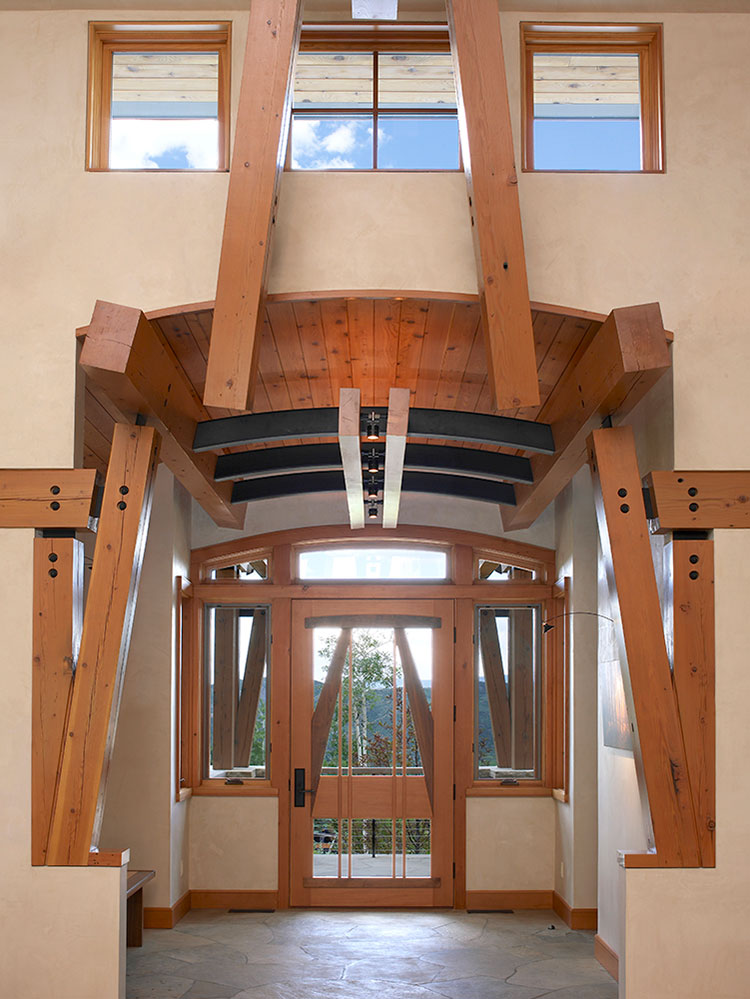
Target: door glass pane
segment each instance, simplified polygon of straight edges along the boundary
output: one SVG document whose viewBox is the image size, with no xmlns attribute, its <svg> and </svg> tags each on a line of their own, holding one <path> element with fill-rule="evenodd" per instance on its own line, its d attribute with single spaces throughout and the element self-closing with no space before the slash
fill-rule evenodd
<svg viewBox="0 0 750 999">
<path fill-rule="evenodd" d="M 639 68 L 639 56 L 635 54 L 534 53 L 533 60 L 534 167 L 538 170 L 603 170 L 636 171 L 641 169 L 641 119 Z"/>
<path fill-rule="evenodd" d="M 209 605 L 205 610 L 206 771 L 208 777 L 226 777 L 241 780 L 267 777 L 268 652 L 270 637 L 270 610 L 265 607 L 233 607 Z"/>
<path fill-rule="evenodd" d="M 475 753 L 475 775 L 481 779 L 530 779 L 539 777 L 540 707 L 541 686 L 540 677 L 540 662 L 539 611 L 537 607 L 479 607 L 477 611 L 476 634 Z"/>
<path fill-rule="evenodd" d="M 423 763 L 424 752 L 432 753 L 432 744 L 425 747 L 425 732 L 415 721 L 430 711 L 433 677 L 433 636 L 430 628 L 410 628 L 401 633 L 401 644 L 405 641 L 414 669 L 404 670 L 397 632 L 392 628 L 363 627 L 348 629 L 317 627 L 313 634 L 313 760 L 316 739 L 327 738 L 314 802 L 313 869 L 314 877 L 430 877 L 430 806 Z M 317 818 L 316 808 L 333 818 Z M 330 716 L 330 730 L 324 730 Z"/>
</svg>

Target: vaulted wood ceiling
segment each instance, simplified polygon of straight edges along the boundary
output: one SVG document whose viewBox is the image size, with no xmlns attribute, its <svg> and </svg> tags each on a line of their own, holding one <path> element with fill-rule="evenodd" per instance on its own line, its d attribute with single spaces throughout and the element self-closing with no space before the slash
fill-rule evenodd
<svg viewBox="0 0 750 999">
<path fill-rule="evenodd" d="M 498 413 L 493 406 L 477 299 L 400 296 L 310 298 L 271 296 L 267 302 L 260 350 L 259 373 L 254 412 L 337 406 L 340 388 L 360 388 L 363 406 L 387 406 L 390 387 L 410 387 L 412 406 L 483 413 Z M 531 303 L 541 406 L 504 412 L 503 415 L 543 421 L 546 400 L 568 367 L 575 363 L 596 335 L 604 316 Z M 183 369 L 198 398 L 202 398 L 214 303 L 204 303 L 148 314 Z M 105 471 L 117 412 L 101 389 L 89 382 L 85 397 L 84 464 Z M 226 410 L 209 411 L 210 416 L 226 416 Z"/>
</svg>

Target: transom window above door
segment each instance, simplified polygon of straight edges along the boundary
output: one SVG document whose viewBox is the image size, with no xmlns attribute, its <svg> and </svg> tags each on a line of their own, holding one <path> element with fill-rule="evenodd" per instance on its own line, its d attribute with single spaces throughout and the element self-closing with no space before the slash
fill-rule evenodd
<svg viewBox="0 0 750 999">
<path fill-rule="evenodd" d="M 447 39 L 434 41 L 432 31 L 428 40 L 413 28 L 385 34 L 316 33 L 315 40 L 303 38 L 296 63 L 290 148 L 288 166 L 294 170 L 458 170 L 460 163 L 456 93 L 452 60 Z"/>
</svg>

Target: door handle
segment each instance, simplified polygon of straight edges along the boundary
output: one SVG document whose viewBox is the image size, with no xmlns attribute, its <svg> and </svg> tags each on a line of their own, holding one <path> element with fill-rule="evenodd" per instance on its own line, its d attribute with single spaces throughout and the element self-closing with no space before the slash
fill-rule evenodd
<svg viewBox="0 0 750 999">
<path fill-rule="evenodd" d="M 309 794 L 313 794 L 313 789 L 309 789 L 305 788 L 305 768 L 295 768 L 294 773 L 294 807 L 305 807 L 305 795 Z"/>
</svg>

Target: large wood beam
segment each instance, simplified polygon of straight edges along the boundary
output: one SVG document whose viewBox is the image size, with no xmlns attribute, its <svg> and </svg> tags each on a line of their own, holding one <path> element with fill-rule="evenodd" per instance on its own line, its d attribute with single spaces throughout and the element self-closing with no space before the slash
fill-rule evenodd
<svg viewBox="0 0 750 999">
<path fill-rule="evenodd" d="M 278 187 L 286 153 L 294 67 L 301 23 L 302 0 L 253 0 L 250 7 L 247 41 L 234 144 L 204 396 L 205 405 L 243 410 L 252 406 L 264 310 L 265 287 L 272 227 L 275 221 Z"/>
<path fill-rule="evenodd" d="M 47 865 L 88 866 L 91 845 L 97 846 L 107 780 L 134 611 L 150 516 L 153 483 L 158 460 L 159 440 L 154 428 L 116 425 L 105 487 L 86 605 L 80 649 L 50 831 Z"/>
<path fill-rule="evenodd" d="M 498 4 L 484 0 L 446 0 L 457 88 L 461 145 L 467 181 L 489 376 L 498 410 L 539 405 L 539 391 L 521 219 Z"/>
<path fill-rule="evenodd" d="M 161 457 L 175 476 L 219 526 L 237 529 L 243 525 L 244 511 L 231 506 L 231 485 L 214 482 L 215 456 L 193 454 L 192 445 L 198 423 L 209 417 L 167 343 L 140 310 L 98 301 L 81 351 L 80 362 L 89 377 L 101 387 L 124 414 L 144 414 L 157 428 L 162 438 Z"/>
<path fill-rule="evenodd" d="M 715 791 L 715 662 L 714 565 L 712 540 L 689 540 L 675 537 L 671 542 L 672 576 L 673 675 L 686 751 L 694 809 L 696 815 L 702 867 L 715 866 L 715 823 L 716 814 Z"/>
<path fill-rule="evenodd" d="M 93 526 L 92 507 L 94 500 L 96 471 L 92 469 L 2 469 L 0 473 L 0 528 L 85 529 Z"/>
<path fill-rule="evenodd" d="M 409 416 L 410 390 L 405 388 L 390 388 L 389 398 L 384 471 L 383 502 L 383 528 L 394 528 L 398 526 L 398 518 L 402 488 L 406 444 Z"/>
<path fill-rule="evenodd" d="M 631 723 L 634 727 L 634 746 L 638 747 L 653 830 L 657 867 L 700 867 L 700 852 L 684 740 L 665 641 L 661 608 L 652 558 L 647 521 L 643 502 L 632 428 L 625 426 L 595 431 L 591 437 L 597 518 L 603 554 L 609 579 L 616 592 L 617 620 L 624 648 L 621 664 L 624 686 L 632 706 Z"/>
<path fill-rule="evenodd" d="M 42 865 L 46 862 L 48 838 L 72 688 L 74 667 L 80 644 L 82 616 L 83 582 L 83 544 L 73 538 L 39 538 L 34 539 L 34 582 L 32 692 L 32 766 L 31 787 L 32 809 L 32 865 Z"/>
<path fill-rule="evenodd" d="M 660 531 L 675 530 L 692 530 L 729 529 L 733 528 L 746 529 L 750 527 L 750 470 L 722 470 L 718 471 L 655 471 L 646 476 L 645 482 L 650 494 L 653 515 Z"/>
<path fill-rule="evenodd" d="M 338 441 L 343 471 L 350 525 L 351 529 L 360 529 L 364 527 L 364 510 L 360 414 L 360 389 L 341 388 L 339 396 Z"/>
<path fill-rule="evenodd" d="M 601 425 L 603 418 L 615 414 L 619 419 L 631 411 L 669 367 L 670 363 L 667 335 L 664 329 L 659 305 L 655 303 L 612 310 L 585 352 L 563 375 L 540 412 L 539 419 L 551 425 L 556 447 L 555 455 L 535 455 L 531 460 L 534 484 L 516 487 L 516 508 L 502 510 L 504 530 L 522 529 L 531 525 L 586 461 L 588 435 Z"/>
</svg>

